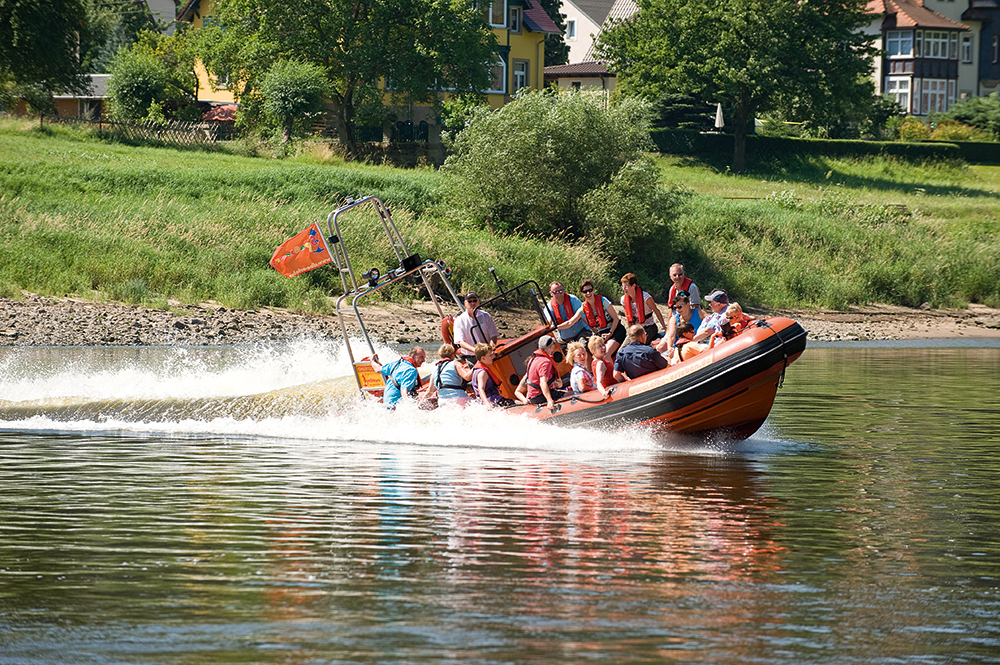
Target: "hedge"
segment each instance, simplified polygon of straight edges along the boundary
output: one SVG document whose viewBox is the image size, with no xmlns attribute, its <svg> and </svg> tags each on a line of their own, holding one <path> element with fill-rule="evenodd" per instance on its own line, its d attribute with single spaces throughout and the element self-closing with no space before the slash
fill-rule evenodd
<svg viewBox="0 0 1000 665">
<path fill-rule="evenodd" d="M 917 143 L 789 138 L 751 135 L 747 137 L 746 153 L 749 158 L 758 159 L 791 154 L 807 154 L 837 157 L 858 157 L 878 155 L 890 155 L 914 159 L 962 159 L 974 163 L 1000 163 L 1000 143 L 950 142 L 921 142 Z M 659 152 L 668 154 L 710 156 L 732 155 L 733 147 L 733 136 L 728 134 L 702 133 L 695 130 L 667 129 L 658 129 L 651 132 L 651 137 Z"/>
</svg>

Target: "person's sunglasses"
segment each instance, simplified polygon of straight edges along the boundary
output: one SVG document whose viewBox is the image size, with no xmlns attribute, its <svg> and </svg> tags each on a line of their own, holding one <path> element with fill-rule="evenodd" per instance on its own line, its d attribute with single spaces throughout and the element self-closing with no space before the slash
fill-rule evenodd
<svg viewBox="0 0 1000 665">
<path fill-rule="evenodd" d="M 565 291 L 561 289 L 557 289 L 559 290 L 554 290 L 550 291 L 550 295 L 556 295 L 565 293 Z"/>
<path fill-rule="evenodd" d="M 470 298 L 466 300 L 466 302 L 471 303 L 476 303 L 480 302 L 479 299 L 474 298 Z"/>
<path fill-rule="evenodd" d="M 594 292 L 594 289 L 583 289 L 582 288 L 581 293 L 585 295 L 590 294 Z"/>
</svg>

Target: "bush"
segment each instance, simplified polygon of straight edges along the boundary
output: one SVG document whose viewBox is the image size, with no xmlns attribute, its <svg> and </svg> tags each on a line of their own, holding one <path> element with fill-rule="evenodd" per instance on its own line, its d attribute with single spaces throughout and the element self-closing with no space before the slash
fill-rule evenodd
<svg viewBox="0 0 1000 665">
<path fill-rule="evenodd" d="M 993 139 L 992 135 L 975 127 L 959 123 L 955 121 L 942 121 L 936 126 L 929 138 L 933 140 L 947 141 L 987 142 Z"/>
<path fill-rule="evenodd" d="M 322 67 L 305 62 L 292 60 L 276 62 L 265 74 L 260 83 L 260 93 L 263 99 L 262 108 L 265 116 L 272 125 L 282 130 L 282 144 L 287 144 L 295 133 L 304 134 L 313 118 L 325 109 L 325 100 L 330 94 L 325 72 Z"/>
<path fill-rule="evenodd" d="M 197 79 L 192 72 L 194 68 L 194 57 L 185 52 L 185 39 L 181 31 L 170 37 L 147 31 L 140 35 L 140 41 L 120 50 L 115 56 L 112 64 L 107 88 L 110 106 L 110 115 L 118 121 L 134 121 L 149 118 L 156 120 L 161 116 L 169 119 L 180 109 L 188 107 L 196 102 L 194 94 L 197 88 Z"/>
<path fill-rule="evenodd" d="M 1000 140 L 1000 93 L 994 93 L 986 97 L 973 97 L 956 103 L 952 108 L 945 112 L 934 116 L 934 121 L 952 121 L 973 127 L 991 136 L 991 140 L 995 141 Z"/>
<path fill-rule="evenodd" d="M 924 140 L 930 138 L 931 130 L 928 126 L 915 118 L 909 117 L 901 124 L 898 130 L 899 141 L 910 142 Z"/>
<path fill-rule="evenodd" d="M 587 210 L 594 210 L 586 198 L 588 193 L 610 185 L 625 167 L 633 164 L 650 148 L 648 110 L 646 103 L 628 98 L 609 104 L 604 94 L 589 92 L 541 92 L 525 93 L 497 111 L 479 110 L 454 140 L 451 154 L 442 170 L 449 176 L 444 196 L 457 215 L 501 233 L 516 232 L 546 236 L 585 237 L 596 228 L 588 225 Z M 659 188 L 637 191 L 622 180 L 621 185 L 652 206 Z M 612 255 L 620 248 L 614 245 L 606 248 Z M 602 239 L 617 243 L 602 233 Z M 641 168 L 632 177 L 640 177 Z"/>
</svg>

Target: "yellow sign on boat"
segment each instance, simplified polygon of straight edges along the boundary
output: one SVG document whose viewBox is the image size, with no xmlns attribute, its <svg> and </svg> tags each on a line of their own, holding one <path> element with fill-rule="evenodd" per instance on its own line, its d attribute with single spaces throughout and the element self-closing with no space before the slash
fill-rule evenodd
<svg viewBox="0 0 1000 665">
<path fill-rule="evenodd" d="M 368 361 L 354 362 L 354 368 L 359 384 L 363 390 L 376 390 L 384 388 L 384 382 L 381 374 L 374 369 Z"/>
</svg>

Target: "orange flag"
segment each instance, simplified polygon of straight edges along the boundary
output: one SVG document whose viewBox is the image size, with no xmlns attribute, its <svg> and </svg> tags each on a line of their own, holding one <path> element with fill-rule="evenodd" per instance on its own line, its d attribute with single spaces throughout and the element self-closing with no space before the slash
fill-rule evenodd
<svg viewBox="0 0 1000 665">
<path fill-rule="evenodd" d="M 285 242 L 276 249 L 270 261 L 270 265 L 285 276 L 291 278 L 324 265 L 331 262 L 332 258 L 317 223 L 313 223 L 310 227 Z"/>
</svg>

